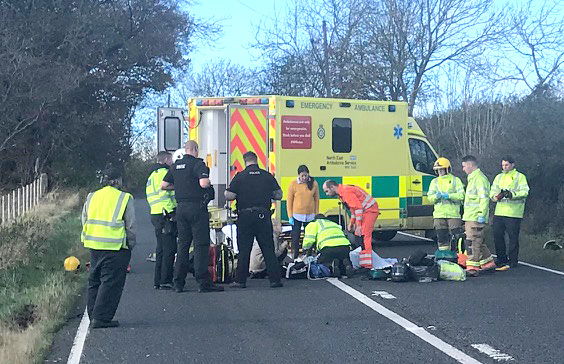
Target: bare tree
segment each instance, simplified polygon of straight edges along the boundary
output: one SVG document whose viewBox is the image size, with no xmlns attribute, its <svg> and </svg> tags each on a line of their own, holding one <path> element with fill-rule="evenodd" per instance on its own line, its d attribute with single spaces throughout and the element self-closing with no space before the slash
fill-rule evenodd
<svg viewBox="0 0 564 364">
<path fill-rule="evenodd" d="M 543 1 L 539 8 L 537 1 L 529 0 L 527 3 L 513 10 L 509 23 L 510 28 L 505 37 L 505 46 L 499 54 L 499 60 L 497 64 L 496 81 L 513 81 L 524 84 L 532 93 L 538 87 L 542 88 L 545 84 L 550 83 L 560 76 L 564 62 L 564 4 L 560 1 Z"/>
</svg>

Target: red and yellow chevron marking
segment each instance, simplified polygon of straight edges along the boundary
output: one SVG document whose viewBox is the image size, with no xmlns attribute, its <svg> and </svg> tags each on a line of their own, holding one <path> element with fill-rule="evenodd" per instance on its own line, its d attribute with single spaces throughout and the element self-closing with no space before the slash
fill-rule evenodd
<svg viewBox="0 0 564 364">
<path fill-rule="evenodd" d="M 266 131 L 267 121 L 266 115 L 267 111 L 263 109 L 232 108 L 230 114 L 230 125 L 231 139 L 230 143 L 231 165 L 238 169 L 231 171 L 231 179 L 238 172 L 244 170 L 243 154 L 249 151 L 254 151 L 257 155 L 260 168 L 267 168 L 267 157 L 266 153 L 267 149 Z"/>
<path fill-rule="evenodd" d="M 275 158 L 276 142 L 276 131 L 275 127 L 276 119 L 272 117 L 269 121 L 269 138 L 272 139 L 273 143 L 272 148 L 273 152 L 269 152 L 269 172 L 274 175 L 276 175 L 276 162 Z"/>
<path fill-rule="evenodd" d="M 197 124 L 197 116 L 198 114 L 197 109 L 193 103 L 192 101 L 189 105 L 189 138 L 190 140 L 194 140 L 199 143 L 198 133 L 199 135 L 198 130 L 195 129 Z"/>
</svg>

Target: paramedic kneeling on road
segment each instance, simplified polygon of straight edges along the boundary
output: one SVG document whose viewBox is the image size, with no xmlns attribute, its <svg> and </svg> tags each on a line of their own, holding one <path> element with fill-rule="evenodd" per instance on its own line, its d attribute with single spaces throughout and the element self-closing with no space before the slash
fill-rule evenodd
<svg viewBox="0 0 564 364">
<path fill-rule="evenodd" d="M 338 196 L 342 202 L 346 204 L 350 210 L 351 214 L 351 220 L 349 226 L 349 230 L 354 232 L 355 236 L 363 236 L 364 247 L 364 251 L 369 252 L 364 260 L 361 254 L 361 266 L 365 268 L 372 268 L 371 258 L 372 246 L 372 234 L 374 226 L 379 214 L 379 208 L 375 199 L 359 187 L 351 185 L 346 185 L 338 184 L 332 180 L 327 180 L 323 185 L 323 189 L 326 195 L 331 196 Z"/>
<path fill-rule="evenodd" d="M 351 279 L 353 272 L 352 264 L 349 258 L 350 248 L 350 242 L 345 236 L 340 225 L 332 221 L 326 219 L 322 213 L 315 216 L 315 220 L 306 226 L 303 244 L 304 251 L 315 246 L 320 255 L 317 262 L 329 266 L 330 266 L 334 277 L 341 278 L 341 269 L 344 268 L 347 276 Z"/>
</svg>

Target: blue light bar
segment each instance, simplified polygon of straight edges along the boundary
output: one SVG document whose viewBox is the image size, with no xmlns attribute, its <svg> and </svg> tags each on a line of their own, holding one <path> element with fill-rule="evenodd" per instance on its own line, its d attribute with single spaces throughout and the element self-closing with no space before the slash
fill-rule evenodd
<svg viewBox="0 0 564 364">
<path fill-rule="evenodd" d="M 202 100 L 196 100 L 196 106 L 202 106 Z"/>
<path fill-rule="evenodd" d="M 268 104 L 269 102 L 268 98 L 261 98 L 261 104 Z"/>
</svg>

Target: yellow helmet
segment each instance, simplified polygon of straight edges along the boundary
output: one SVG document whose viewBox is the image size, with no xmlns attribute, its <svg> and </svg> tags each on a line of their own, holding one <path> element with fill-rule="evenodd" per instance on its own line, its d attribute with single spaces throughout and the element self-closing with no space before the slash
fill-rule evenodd
<svg viewBox="0 0 564 364">
<path fill-rule="evenodd" d="M 433 168 L 433 170 L 443 169 L 447 169 L 451 167 L 451 163 L 450 162 L 447 158 L 441 157 L 439 157 L 435 162 Z"/>
<path fill-rule="evenodd" d="M 64 262 L 64 267 L 66 271 L 75 271 L 79 268 L 80 264 L 80 262 L 77 258 L 73 256 L 70 256 L 66 258 Z"/>
</svg>

